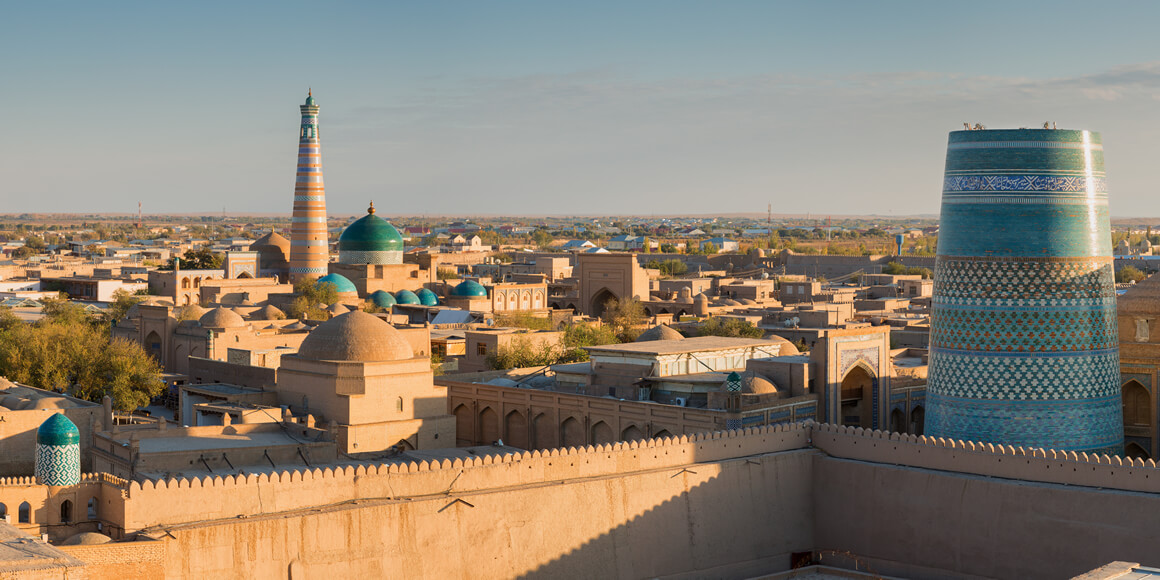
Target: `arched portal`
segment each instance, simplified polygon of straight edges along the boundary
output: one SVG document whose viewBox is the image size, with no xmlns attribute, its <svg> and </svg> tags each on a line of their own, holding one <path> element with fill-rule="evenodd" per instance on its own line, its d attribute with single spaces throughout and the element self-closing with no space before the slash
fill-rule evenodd
<svg viewBox="0 0 1160 580">
<path fill-rule="evenodd" d="M 480 413 L 480 439 L 482 443 L 487 444 L 493 443 L 500 439 L 500 427 L 498 414 L 491 407 L 486 407 Z"/>
<path fill-rule="evenodd" d="M 162 363 L 162 343 L 161 338 L 156 331 L 150 331 L 146 338 L 145 344 L 147 351 L 158 363 Z"/>
<path fill-rule="evenodd" d="M 534 448 L 539 449 L 550 449 L 548 448 L 558 447 L 555 436 L 556 431 L 549 418 L 546 413 L 539 413 L 534 418 L 532 422 L 534 441 Z"/>
<path fill-rule="evenodd" d="M 505 426 L 504 430 L 505 444 L 523 449 L 529 449 L 527 422 L 525 416 L 518 411 L 513 410 L 505 417 Z"/>
<path fill-rule="evenodd" d="M 60 523 L 72 523 L 73 504 L 71 500 L 64 500 L 60 506 Z"/>
<path fill-rule="evenodd" d="M 615 434 L 611 427 L 606 422 L 600 421 L 592 426 L 592 444 L 597 445 L 615 442 Z"/>
<path fill-rule="evenodd" d="M 905 415 L 901 409 L 894 409 L 891 413 L 891 430 L 900 433 L 907 433 L 907 424 Z"/>
<path fill-rule="evenodd" d="M 31 523 L 31 505 L 26 501 L 20 504 L 18 510 L 18 523 Z"/>
<path fill-rule="evenodd" d="M 599 317 L 603 314 L 608 303 L 614 300 L 619 300 L 619 298 L 607 288 L 603 288 L 595 294 L 591 300 L 589 310 L 591 315 L 595 317 Z"/>
<path fill-rule="evenodd" d="M 622 441 L 637 441 L 645 438 L 644 432 L 635 425 L 631 425 L 622 431 L 621 438 Z"/>
<path fill-rule="evenodd" d="M 924 435 L 924 410 L 922 406 L 916 406 L 911 412 L 911 419 L 910 424 L 911 430 L 911 434 L 916 435 Z"/>
<path fill-rule="evenodd" d="M 1125 427 L 1150 428 L 1152 423 L 1151 416 L 1151 406 L 1150 393 L 1142 384 L 1135 380 L 1130 380 L 1122 386 L 1123 421 Z"/>
<path fill-rule="evenodd" d="M 1125 447 L 1125 457 L 1141 459 L 1149 458 L 1149 456 L 1142 446 L 1134 442 L 1129 442 Z"/>
<path fill-rule="evenodd" d="M 465 404 L 459 404 L 453 411 L 456 421 L 456 432 L 457 446 L 463 447 L 477 444 L 478 442 L 474 440 L 474 420 L 472 410 Z"/>
<path fill-rule="evenodd" d="M 561 424 L 562 446 L 567 447 L 577 447 L 585 444 L 585 438 L 583 428 L 580 422 L 576 418 L 570 417 Z"/>
<path fill-rule="evenodd" d="M 873 426 L 873 389 L 875 378 L 865 366 L 860 364 L 853 367 L 842 380 L 840 389 L 841 409 L 840 417 L 842 425 L 856 426 L 868 429 Z"/>
</svg>

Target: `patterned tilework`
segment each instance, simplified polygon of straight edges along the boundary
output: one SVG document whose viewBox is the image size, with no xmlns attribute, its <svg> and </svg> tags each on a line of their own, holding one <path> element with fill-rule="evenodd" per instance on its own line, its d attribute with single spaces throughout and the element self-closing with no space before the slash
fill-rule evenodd
<svg viewBox="0 0 1160 580">
<path fill-rule="evenodd" d="M 80 480 L 81 469 L 79 443 L 66 445 L 55 445 L 37 444 L 34 472 L 37 479 L 42 485 L 57 486 L 77 485 Z"/>
<path fill-rule="evenodd" d="M 931 349 L 926 404 L 926 434 L 950 438 L 1081 451 L 1120 452 L 1123 440 L 1119 388 L 1118 335 L 1102 148 L 1099 135 L 1084 131 L 1015 130 L 952 132 L 948 148 L 931 320 Z"/>
<path fill-rule="evenodd" d="M 1112 396 L 1119 393 L 1118 353 L 1115 348 L 1069 356 L 980 356 L 980 353 L 959 351 L 954 353 L 932 348 L 928 378 L 928 391 L 956 397 L 972 397 L 998 401 L 1007 400 L 1051 400 L 1084 399 Z"/>
<path fill-rule="evenodd" d="M 1007 445 L 1113 454 L 1121 454 L 1123 447 L 1122 422 L 1120 411 L 1120 398 L 1118 394 L 1106 398 L 1063 401 L 1034 401 L 996 402 L 983 399 L 951 397 L 928 391 L 928 410 L 925 416 L 925 434 L 931 436 L 998 443 Z"/>
<path fill-rule="evenodd" d="M 846 373 L 857 363 L 862 362 L 866 364 L 873 370 L 876 375 L 879 371 L 879 347 L 867 347 L 869 348 L 841 350 L 839 355 L 840 365 L 838 376 L 845 377 Z"/>
</svg>

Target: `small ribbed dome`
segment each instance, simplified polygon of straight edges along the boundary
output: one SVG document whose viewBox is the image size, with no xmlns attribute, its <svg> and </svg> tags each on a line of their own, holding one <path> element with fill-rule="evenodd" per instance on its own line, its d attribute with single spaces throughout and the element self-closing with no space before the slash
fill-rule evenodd
<svg viewBox="0 0 1160 580">
<path fill-rule="evenodd" d="M 37 443 L 47 445 L 66 445 L 79 444 L 80 440 L 79 430 L 75 424 L 63 414 L 57 412 L 43 422 L 37 431 Z"/>
<path fill-rule="evenodd" d="M 329 283 L 334 285 L 337 292 L 341 294 L 348 293 L 352 293 L 357 294 L 357 287 L 347 278 L 340 274 L 332 273 L 318 279 L 315 286 L 325 283 Z"/>
<path fill-rule="evenodd" d="M 209 312 L 209 309 L 204 308 L 197 304 L 192 304 L 183 307 L 180 311 L 180 317 L 186 320 L 198 320 L 207 313 Z"/>
<path fill-rule="evenodd" d="M 384 308 L 389 308 L 393 306 L 397 303 L 395 297 L 388 292 L 382 290 L 378 290 L 370 294 L 370 299 L 377 307 Z"/>
<path fill-rule="evenodd" d="M 409 290 L 401 290 L 396 293 L 395 297 L 398 304 L 405 305 L 414 305 L 421 304 L 420 300 L 416 294 Z"/>
<path fill-rule="evenodd" d="M 256 320 L 277 320 L 286 318 L 286 314 L 281 310 L 271 305 L 266 305 L 250 314 L 251 319 Z"/>
<path fill-rule="evenodd" d="M 332 318 L 337 316 L 351 311 L 351 309 L 342 303 L 336 302 L 328 307 L 326 311 L 330 313 Z"/>
<path fill-rule="evenodd" d="M 88 545 L 98 545 L 112 542 L 111 537 L 97 532 L 83 532 L 74 535 L 65 540 L 61 545 L 67 546 Z"/>
<path fill-rule="evenodd" d="M 635 342 L 657 341 L 664 340 L 681 340 L 685 337 L 677 331 L 666 325 L 662 324 L 647 330 L 638 336 Z"/>
<path fill-rule="evenodd" d="M 486 297 L 487 293 L 486 288 L 477 282 L 472 280 L 466 280 L 452 288 L 451 295 L 457 297 Z"/>
<path fill-rule="evenodd" d="M 244 327 L 246 324 L 243 318 L 235 312 L 219 306 L 211 310 L 202 316 L 199 320 L 200 326 L 207 328 L 235 328 Z"/>
<path fill-rule="evenodd" d="M 298 351 L 298 356 L 305 359 L 325 361 L 353 361 L 372 362 L 413 359 L 413 352 L 409 344 L 395 328 L 376 316 L 357 310 L 336 317 L 319 325 L 304 339 Z"/>
<path fill-rule="evenodd" d="M 438 296 L 432 291 L 426 288 L 421 288 L 415 293 L 421 304 L 427 306 L 435 306 L 439 304 Z"/>
<path fill-rule="evenodd" d="M 339 262 L 346 264 L 386 264 L 401 263 L 401 254 L 404 248 L 404 242 L 397 229 L 384 219 L 374 215 L 374 208 L 372 202 L 367 215 L 355 221 L 345 228 L 338 240 Z"/>
</svg>

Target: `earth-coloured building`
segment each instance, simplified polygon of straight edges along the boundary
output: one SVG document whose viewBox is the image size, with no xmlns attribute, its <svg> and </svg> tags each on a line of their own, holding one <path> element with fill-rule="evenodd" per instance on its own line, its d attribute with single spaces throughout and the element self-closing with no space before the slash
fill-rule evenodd
<svg viewBox="0 0 1160 580">
<path fill-rule="evenodd" d="M 1118 454 L 1123 450 L 1116 312 L 1108 202 L 1102 143 L 1099 134 L 1083 130 L 1017 130 L 961 130 L 950 134 L 946 162 L 932 308 L 926 433 L 931 436 L 1029 447 Z"/>
</svg>

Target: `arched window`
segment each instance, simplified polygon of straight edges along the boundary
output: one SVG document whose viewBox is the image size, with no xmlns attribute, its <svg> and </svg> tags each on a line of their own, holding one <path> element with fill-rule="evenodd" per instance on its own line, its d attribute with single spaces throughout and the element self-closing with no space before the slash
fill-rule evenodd
<svg viewBox="0 0 1160 580">
<path fill-rule="evenodd" d="M 181 283 L 181 288 L 184 289 L 189 289 L 190 287 L 190 279 L 188 278 L 182 278 Z"/>
<path fill-rule="evenodd" d="M 18 522 L 26 524 L 31 523 L 31 507 L 28 502 L 24 502 L 20 504 L 18 512 Z"/>
<path fill-rule="evenodd" d="M 88 502 L 87 509 L 87 520 L 96 520 L 98 517 L 98 501 L 96 497 L 92 497 Z"/>
<path fill-rule="evenodd" d="M 1136 380 L 1129 380 L 1122 388 L 1123 414 L 1125 426 L 1140 426 L 1147 427 L 1151 425 L 1151 409 L 1150 394 L 1146 388 Z"/>
<path fill-rule="evenodd" d="M 72 523 L 72 518 L 73 504 L 71 500 L 66 500 L 61 503 L 60 510 L 60 519 L 61 523 Z"/>
<path fill-rule="evenodd" d="M 5 504 L 4 503 L 0 503 L 0 520 L 3 520 L 7 515 L 7 508 Z"/>
</svg>

